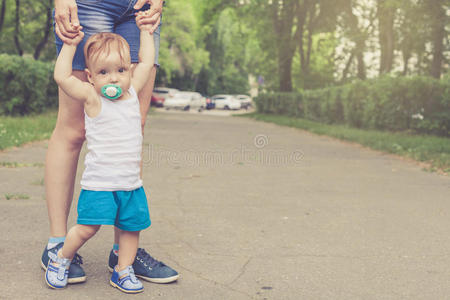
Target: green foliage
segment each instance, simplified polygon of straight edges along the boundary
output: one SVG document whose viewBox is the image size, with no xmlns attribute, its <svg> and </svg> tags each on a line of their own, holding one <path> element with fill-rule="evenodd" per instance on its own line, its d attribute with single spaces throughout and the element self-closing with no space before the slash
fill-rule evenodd
<svg viewBox="0 0 450 300">
<path fill-rule="evenodd" d="M 297 90 L 308 89 L 315 89 L 325 87 L 334 84 L 335 81 L 334 76 L 335 54 L 335 49 L 338 43 L 336 38 L 333 33 L 319 33 L 312 36 L 312 55 L 310 59 L 310 63 L 307 74 L 303 73 L 301 69 L 300 55 L 297 51 L 294 57 L 293 66 L 293 76 L 294 86 Z"/>
<path fill-rule="evenodd" d="M 246 57 L 246 52 L 247 34 L 245 26 L 240 20 L 236 10 L 232 8 L 225 8 L 213 19 L 208 23 L 208 31 L 205 37 L 205 46 L 210 55 L 210 60 L 209 65 L 205 68 L 198 84 L 199 90 L 206 94 L 231 93 L 247 93 L 249 88 L 248 79 L 248 70 L 245 63 Z M 206 22 L 210 17 L 207 13 L 204 17 Z"/>
<path fill-rule="evenodd" d="M 32 113 L 39 113 L 57 106 L 57 86 L 53 79 L 53 64 L 36 61 L 31 58 L 25 58 L 14 55 L 0 54 L 0 84 L 2 93 L 0 95 L 0 115 L 26 115 Z"/>
<path fill-rule="evenodd" d="M 340 80 L 349 82 L 358 75 L 358 54 L 363 58 L 365 73 L 369 78 L 378 75 L 380 42 L 376 15 L 377 5 L 382 1 L 348 0 L 294 0 L 290 1 L 252 0 L 241 1 L 223 0 L 170 0 L 164 9 L 159 60 L 161 65 L 157 78 L 157 85 L 168 85 L 182 89 L 197 90 L 206 94 L 225 93 L 249 93 L 249 77 L 264 77 L 264 85 L 259 86 L 259 90 L 278 91 L 285 80 L 280 80 L 281 70 L 291 70 L 293 90 L 316 89 L 338 84 Z M 395 9 L 395 20 L 393 29 L 394 59 L 392 74 L 416 75 L 429 73 L 433 59 L 433 25 L 437 19 L 435 9 L 439 5 L 432 5 L 433 1 L 415 0 L 384 0 L 386 7 Z M 26 56 L 31 56 L 44 38 L 48 8 L 54 4 L 53 0 L 20 0 L 19 43 Z M 15 24 L 15 0 L 6 0 L 6 14 L 0 34 L 0 53 L 17 54 L 14 38 Z M 52 32 L 39 58 L 44 61 L 53 61 L 55 57 L 54 37 Z M 442 72 L 448 72 L 450 55 L 448 39 L 444 40 Z M 367 113 L 359 110 L 362 103 L 351 103 L 358 112 L 350 117 L 354 126 L 362 126 L 360 119 Z M 304 107 L 313 114 L 315 119 L 325 119 L 323 114 L 317 115 L 325 109 L 314 106 Z M 383 111 L 385 95 L 379 93 L 380 102 L 374 109 Z M 344 101 L 338 100 L 336 109 L 350 109 Z M 433 126 L 426 120 L 413 126 L 419 128 Z M 341 91 L 330 94 L 335 96 L 345 92 L 358 93 L 365 89 L 362 83 L 360 91 Z M 286 2 L 292 10 L 286 11 L 280 9 Z M 375 127 L 380 122 L 373 116 L 370 121 Z M 291 24 L 284 16 L 293 11 Z M 288 43 L 294 49 L 283 55 Z M 283 57 L 293 62 L 288 66 L 283 64 Z M 439 0 L 448 11 L 448 1 Z M 331 104 L 323 104 L 331 109 Z M 399 114 L 394 110 L 391 114 Z M 396 127 L 391 124 L 386 127 Z"/>
<path fill-rule="evenodd" d="M 164 11 L 159 60 L 162 67 L 162 78 L 159 78 L 159 82 L 170 83 L 174 80 L 179 88 L 192 88 L 192 84 L 196 79 L 203 67 L 208 64 L 209 60 L 208 52 L 203 49 L 201 39 L 201 29 L 195 14 L 193 5 L 191 1 L 174 0 L 167 2 L 167 6 Z M 185 86 L 182 86 L 184 82 L 189 84 Z"/>
<path fill-rule="evenodd" d="M 395 78 L 387 76 L 378 79 L 359 81 L 350 84 L 322 89 L 303 91 L 299 93 L 268 93 L 259 95 L 256 100 L 257 107 L 259 112 L 299 117 L 330 124 L 346 124 L 353 127 L 360 128 L 396 131 L 409 131 L 446 136 L 450 136 L 450 82 L 449 75 L 440 81 L 427 77 L 403 77 Z"/>
<path fill-rule="evenodd" d="M 256 106 L 258 111 L 268 113 L 275 114 L 279 114 L 296 117 L 303 117 L 304 115 L 302 96 L 303 98 L 303 94 L 299 93 L 291 93 L 281 92 L 279 93 L 264 93 L 259 95 L 256 99 Z"/>
<path fill-rule="evenodd" d="M 20 17 L 19 40 L 21 47 L 27 55 L 33 55 L 36 47 L 43 38 L 45 30 L 47 17 L 47 9 L 53 5 L 53 1 L 47 0 L 20 0 Z M 0 33 L 0 53 L 17 54 L 17 51 L 14 40 L 15 14 L 15 0 L 6 0 L 6 6 L 5 19 L 2 30 Z M 55 59 L 56 52 L 54 44 L 54 37 L 53 32 L 51 32 L 48 41 L 41 52 L 39 59 L 47 61 Z"/>
</svg>

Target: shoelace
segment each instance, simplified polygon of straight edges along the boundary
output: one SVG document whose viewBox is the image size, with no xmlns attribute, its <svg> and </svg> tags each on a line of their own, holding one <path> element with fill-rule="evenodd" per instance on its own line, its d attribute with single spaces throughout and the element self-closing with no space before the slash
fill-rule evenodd
<svg viewBox="0 0 450 300">
<path fill-rule="evenodd" d="M 81 256 L 77 253 L 76 253 L 71 263 L 74 264 L 83 264 L 82 257 L 83 256 Z"/>
<path fill-rule="evenodd" d="M 134 269 L 130 266 L 128 266 L 128 270 L 131 282 L 133 283 L 137 283 L 138 282 L 134 272 Z"/>
<path fill-rule="evenodd" d="M 160 266 L 164 266 L 164 263 L 161 262 L 155 259 L 142 248 L 138 248 L 137 255 L 143 259 L 149 266 L 153 268 L 153 267 Z"/>
</svg>

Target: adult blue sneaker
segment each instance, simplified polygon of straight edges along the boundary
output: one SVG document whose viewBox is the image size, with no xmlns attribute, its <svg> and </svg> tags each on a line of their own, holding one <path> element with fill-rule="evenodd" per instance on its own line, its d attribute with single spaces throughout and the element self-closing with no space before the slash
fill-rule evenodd
<svg viewBox="0 0 450 300">
<path fill-rule="evenodd" d="M 82 262 L 82 258 L 80 255 L 76 254 L 75 255 L 70 265 L 69 271 L 68 274 L 68 283 L 70 284 L 77 283 L 81 283 L 86 281 L 86 276 L 84 271 L 81 266 Z M 47 266 L 49 261 L 49 255 L 48 253 L 53 250 L 53 251 L 57 251 L 55 252 L 56 254 L 59 249 L 61 249 L 64 243 L 62 242 L 52 248 L 48 250 L 45 246 L 41 259 L 41 267 L 45 270 L 47 270 Z"/>
<path fill-rule="evenodd" d="M 141 292 L 145 289 L 142 284 L 136 277 L 132 266 L 128 266 L 123 270 L 118 272 L 115 267 L 113 270 L 112 277 L 111 275 L 110 283 L 112 286 L 117 288 L 123 292 L 128 293 L 137 293 Z"/>
<path fill-rule="evenodd" d="M 57 255 L 58 249 L 52 248 L 48 253 L 49 259 L 45 275 L 45 280 L 49 287 L 56 289 L 60 289 L 66 287 L 68 282 L 68 276 L 70 264 L 70 260 L 66 258 L 62 258 Z"/>
<path fill-rule="evenodd" d="M 132 265 L 136 276 L 144 280 L 155 283 L 170 283 L 175 281 L 179 278 L 179 274 L 175 270 L 161 262 L 155 259 L 142 248 L 138 248 L 136 257 Z M 115 267 L 118 263 L 118 256 L 114 254 L 113 250 L 111 250 L 109 258 L 108 267 L 111 273 Z"/>
</svg>

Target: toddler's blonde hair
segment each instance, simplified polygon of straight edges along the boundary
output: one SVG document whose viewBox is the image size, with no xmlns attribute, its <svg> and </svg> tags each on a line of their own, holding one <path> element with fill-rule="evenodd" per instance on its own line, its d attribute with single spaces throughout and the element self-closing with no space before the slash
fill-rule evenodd
<svg viewBox="0 0 450 300">
<path fill-rule="evenodd" d="M 97 59 L 100 54 L 108 55 L 112 51 L 116 51 L 119 53 L 121 60 L 127 63 L 131 63 L 130 53 L 130 49 L 129 45 L 125 39 L 121 36 L 114 33 L 105 32 L 103 33 L 97 33 L 89 37 L 85 44 L 84 49 L 84 53 L 86 64 L 88 68 L 95 59 Z"/>
</svg>

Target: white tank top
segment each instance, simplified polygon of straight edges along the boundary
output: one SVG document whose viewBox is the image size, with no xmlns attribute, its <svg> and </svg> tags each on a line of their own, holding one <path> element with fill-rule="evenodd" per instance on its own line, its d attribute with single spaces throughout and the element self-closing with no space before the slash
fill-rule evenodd
<svg viewBox="0 0 450 300">
<path fill-rule="evenodd" d="M 142 186 L 142 181 L 140 177 L 140 168 L 142 145 L 141 119 L 139 101 L 136 92 L 132 86 L 129 90 L 131 98 L 124 100 L 110 100 L 100 96 L 101 102 L 101 110 L 98 116 L 91 118 L 85 112 L 85 125 L 87 145 L 88 152 L 85 158 L 85 170 L 82 176 L 81 183 L 82 189 L 98 191 L 110 191 L 123 190 L 128 191 L 136 189 Z"/>
</svg>

